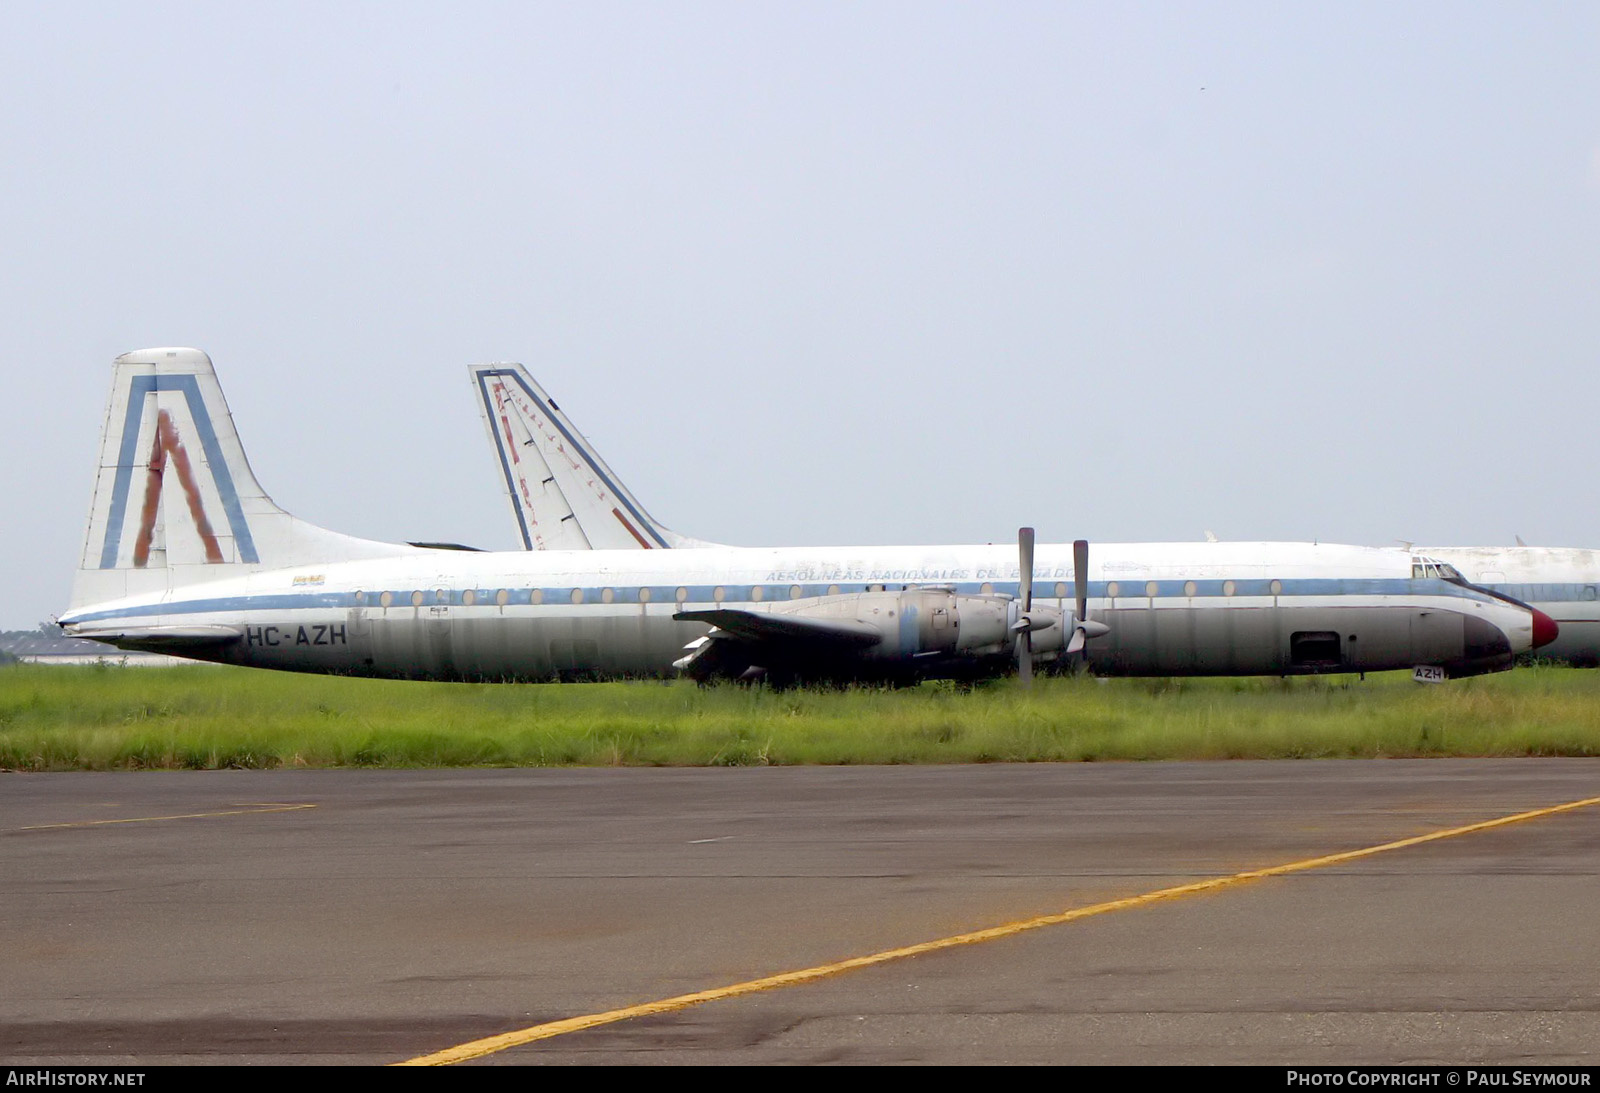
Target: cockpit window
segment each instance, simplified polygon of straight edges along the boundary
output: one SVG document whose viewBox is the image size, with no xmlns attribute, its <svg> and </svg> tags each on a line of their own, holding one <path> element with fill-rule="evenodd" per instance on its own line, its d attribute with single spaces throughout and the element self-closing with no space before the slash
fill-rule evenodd
<svg viewBox="0 0 1600 1093">
<path fill-rule="evenodd" d="M 1412 567 L 1412 579 L 1442 579 L 1460 581 L 1464 581 L 1462 575 L 1453 565 L 1423 556 L 1413 556 Z"/>
</svg>

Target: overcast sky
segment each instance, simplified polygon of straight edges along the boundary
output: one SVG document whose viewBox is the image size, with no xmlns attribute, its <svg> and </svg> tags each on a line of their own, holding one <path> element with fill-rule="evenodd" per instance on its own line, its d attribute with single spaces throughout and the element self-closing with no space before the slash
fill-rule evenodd
<svg viewBox="0 0 1600 1093">
<path fill-rule="evenodd" d="M 1600 546 L 1600 426 L 1600 4 L 612 3 L 575 4 L 7 4 L 0 44 L 0 373 L 4 378 L 0 627 L 27 627 L 63 609 L 79 555 L 112 357 L 135 347 L 193 344 L 212 354 L 259 480 L 290 512 L 350 534 L 512 548 L 518 541 L 465 375 L 470 362 L 525 362 L 656 517 L 685 534 L 742 545 L 1003 541 L 1033 523 L 1044 541 L 1250 539 Z"/>
</svg>

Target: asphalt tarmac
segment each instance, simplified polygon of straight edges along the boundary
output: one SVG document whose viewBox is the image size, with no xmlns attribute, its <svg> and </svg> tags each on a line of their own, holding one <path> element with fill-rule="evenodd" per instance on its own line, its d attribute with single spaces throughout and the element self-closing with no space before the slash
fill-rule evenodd
<svg viewBox="0 0 1600 1093">
<path fill-rule="evenodd" d="M 522 1028 L 742 982 L 993 926 L 1600 796 L 1600 759 L 1304 761 L 936 767 L 11 774 L 0 776 L 0 1063 L 389 1063 Z M 951 1063 L 1594 1064 L 1600 1050 L 1600 804 L 1102 913 L 1060 924 L 509 1047 L 468 1063 Z"/>
</svg>

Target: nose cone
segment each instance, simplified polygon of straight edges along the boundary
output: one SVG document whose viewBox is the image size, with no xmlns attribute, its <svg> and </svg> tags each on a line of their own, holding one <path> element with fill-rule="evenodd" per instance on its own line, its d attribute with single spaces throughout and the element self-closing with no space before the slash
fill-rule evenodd
<svg viewBox="0 0 1600 1093">
<path fill-rule="evenodd" d="M 1553 618 L 1536 608 L 1530 608 L 1532 616 L 1533 634 L 1532 645 L 1536 648 L 1547 645 L 1555 641 L 1559 634 L 1559 626 Z"/>
</svg>

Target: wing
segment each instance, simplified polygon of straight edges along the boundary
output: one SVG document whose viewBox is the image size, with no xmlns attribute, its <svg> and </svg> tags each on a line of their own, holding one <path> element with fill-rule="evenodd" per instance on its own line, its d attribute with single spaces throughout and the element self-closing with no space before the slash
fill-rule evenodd
<svg viewBox="0 0 1600 1093">
<path fill-rule="evenodd" d="M 717 635 L 718 639 L 751 642 L 800 642 L 832 647 L 841 651 L 867 648 L 881 643 L 882 635 L 876 627 L 854 619 L 834 618 L 816 618 L 732 609 L 678 612 L 673 616 L 675 620 L 705 622 L 724 632 Z"/>
<path fill-rule="evenodd" d="M 858 619 L 843 617 L 809 617 L 791 613 L 759 612 L 730 608 L 677 612 L 675 620 L 709 624 L 713 629 L 685 646 L 685 654 L 673 664 L 692 678 L 704 681 L 717 677 L 747 678 L 749 673 L 781 665 L 796 666 L 824 661 L 832 663 L 865 663 L 861 659 L 884 640 L 878 628 Z"/>
</svg>

